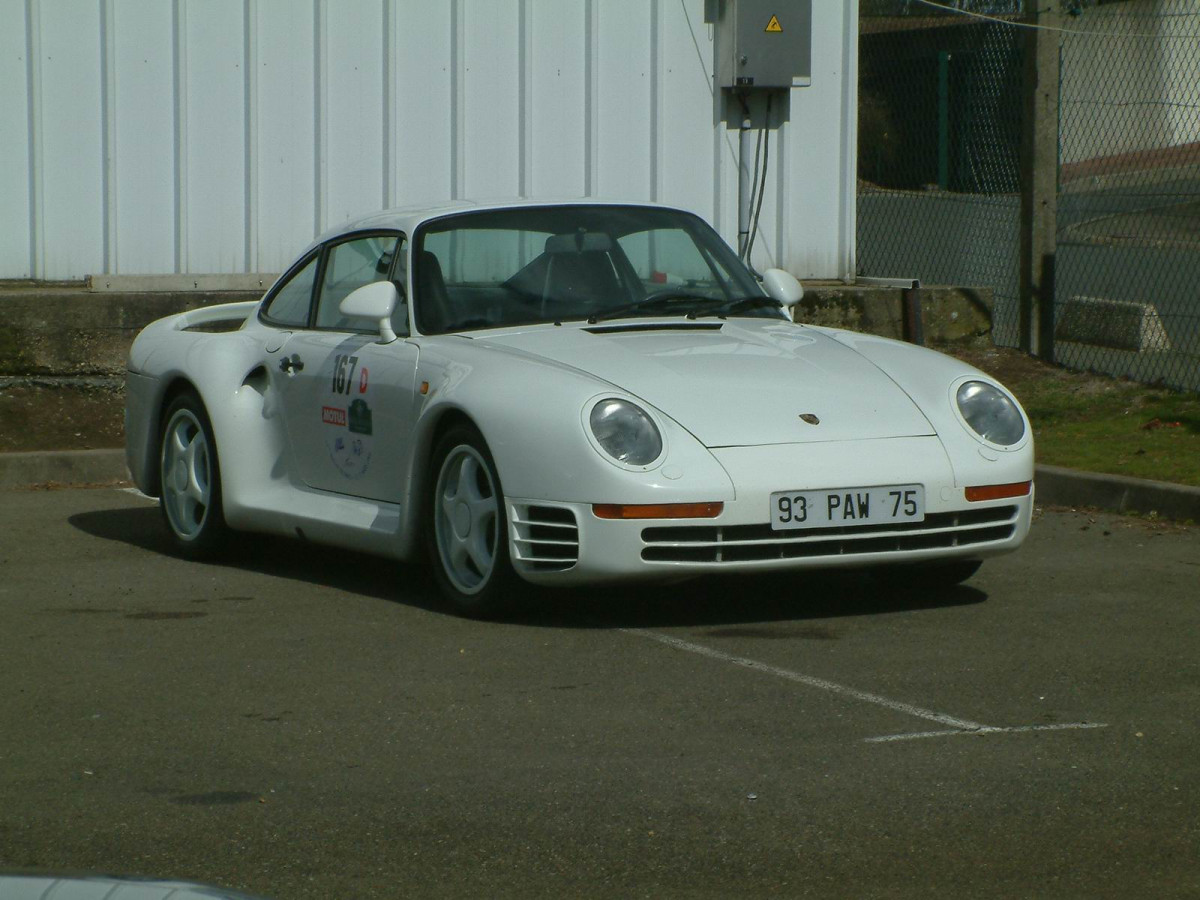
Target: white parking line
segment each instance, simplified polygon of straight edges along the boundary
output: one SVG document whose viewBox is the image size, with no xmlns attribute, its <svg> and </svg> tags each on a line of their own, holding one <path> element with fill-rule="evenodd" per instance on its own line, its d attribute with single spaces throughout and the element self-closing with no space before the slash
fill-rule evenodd
<svg viewBox="0 0 1200 900">
<path fill-rule="evenodd" d="M 798 683 L 887 708 L 899 712 L 936 722 L 960 730 L 976 731 L 988 727 L 980 723 L 958 718 L 841 685 L 822 679 L 730 654 L 663 634 L 641 629 L 621 629 L 626 633 L 648 638 L 670 646 L 747 668 L 768 673 Z"/>
<path fill-rule="evenodd" d="M 643 629 L 628 628 L 619 630 L 625 633 L 650 639 L 675 648 L 742 667 L 766 673 L 797 683 L 949 726 L 949 730 L 944 730 L 899 734 L 865 739 L 866 742 L 877 743 L 949 736 L 1104 728 L 1108 726 L 1098 723 L 1072 723 L 1005 727 L 988 725 L 952 716 L 842 685 L 817 677 L 774 666 L 755 660 L 731 654 L 664 634 Z"/>
<path fill-rule="evenodd" d="M 1065 723 L 1004 727 L 986 726 L 976 730 L 953 730 L 897 734 L 864 739 L 865 742 L 874 743 L 891 742 L 951 736 L 968 736 L 1004 733 L 1021 733 L 1043 731 L 1082 730 L 1106 728 L 1107 724 L 1081 722 L 1079 723 Z"/>
</svg>

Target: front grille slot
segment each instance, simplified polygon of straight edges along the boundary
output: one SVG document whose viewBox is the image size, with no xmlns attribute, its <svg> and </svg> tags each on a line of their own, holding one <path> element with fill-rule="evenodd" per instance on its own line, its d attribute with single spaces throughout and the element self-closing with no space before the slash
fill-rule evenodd
<svg viewBox="0 0 1200 900">
<path fill-rule="evenodd" d="M 569 569 L 577 563 L 579 551 L 579 534 L 574 512 L 570 508 L 528 504 L 514 504 L 512 553 L 515 561 L 523 562 L 533 569 L 544 571 L 561 571 Z"/>
<path fill-rule="evenodd" d="M 991 543 L 1011 538 L 1016 528 L 1017 506 L 929 514 L 922 522 L 879 525 L 864 525 L 774 532 L 767 524 L 723 527 L 710 525 L 651 527 L 643 529 L 643 560 L 657 562 L 734 563 L 782 559 L 821 558 L 930 549 L 943 549 Z"/>
</svg>

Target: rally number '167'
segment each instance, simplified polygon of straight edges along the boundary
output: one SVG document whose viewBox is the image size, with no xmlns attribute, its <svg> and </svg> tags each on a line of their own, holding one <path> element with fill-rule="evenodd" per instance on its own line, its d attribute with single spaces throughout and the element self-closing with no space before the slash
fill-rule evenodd
<svg viewBox="0 0 1200 900">
<path fill-rule="evenodd" d="M 341 354 L 336 354 L 334 362 L 331 387 L 331 391 L 336 394 L 349 394 L 358 362 L 358 357 Z"/>
</svg>

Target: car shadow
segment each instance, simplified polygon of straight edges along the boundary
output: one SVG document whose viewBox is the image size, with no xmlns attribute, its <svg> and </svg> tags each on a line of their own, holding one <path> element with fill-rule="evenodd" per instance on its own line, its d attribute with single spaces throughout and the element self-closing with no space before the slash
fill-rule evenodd
<svg viewBox="0 0 1200 900">
<path fill-rule="evenodd" d="M 385 558 L 275 536 L 238 532 L 228 548 L 217 558 L 201 561 L 186 560 L 176 552 L 156 506 L 91 511 L 70 516 L 67 523 L 89 535 L 126 544 L 189 565 L 207 566 L 262 574 L 330 588 L 377 599 L 397 602 L 441 614 L 446 612 L 437 596 L 433 581 L 423 567 L 406 565 Z"/>
<path fill-rule="evenodd" d="M 968 584 L 944 589 L 916 588 L 875 578 L 865 571 L 849 570 L 753 575 L 721 574 L 668 583 L 621 584 L 585 589 L 540 589 L 518 583 L 518 603 L 501 621 L 512 627 L 600 629 L 610 628 L 731 627 L 777 622 L 811 623 L 816 620 L 955 607 L 985 602 L 988 594 Z M 216 561 L 182 562 L 270 575 L 406 605 L 441 615 L 451 615 L 440 599 L 428 568 L 285 538 L 253 534 L 239 534 L 228 552 Z M 87 534 L 179 560 L 155 506 L 90 511 L 68 517 L 69 524 Z M 819 639 L 818 629 L 806 636 Z"/>
<path fill-rule="evenodd" d="M 885 584 L 862 569 L 761 574 L 720 574 L 667 584 L 653 583 L 557 592 L 541 591 L 512 621 L 531 626 L 565 628 L 622 628 L 725 627 L 730 636 L 774 636 L 741 626 L 782 622 L 813 623 L 818 620 L 963 606 L 985 602 L 988 594 L 968 584 L 935 590 Z M 797 631 L 798 636 L 821 639 L 824 635 L 820 627 Z"/>
</svg>

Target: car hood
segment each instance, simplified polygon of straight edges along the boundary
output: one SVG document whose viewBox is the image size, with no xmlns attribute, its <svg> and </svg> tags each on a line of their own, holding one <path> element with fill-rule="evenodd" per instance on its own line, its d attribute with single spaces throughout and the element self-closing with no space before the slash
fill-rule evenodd
<svg viewBox="0 0 1200 900">
<path fill-rule="evenodd" d="M 709 447 L 904 437 L 936 433 L 915 403 L 884 372 L 855 351 L 819 331 L 768 320 L 710 321 L 641 321 L 584 325 L 543 326 L 525 331 L 472 335 L 477 341 L 557 362 L 591 374 L 639 397 L 671 417 Z"/>
</svg>

